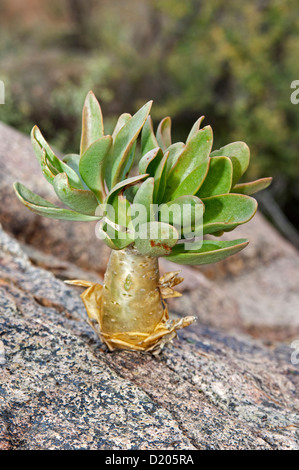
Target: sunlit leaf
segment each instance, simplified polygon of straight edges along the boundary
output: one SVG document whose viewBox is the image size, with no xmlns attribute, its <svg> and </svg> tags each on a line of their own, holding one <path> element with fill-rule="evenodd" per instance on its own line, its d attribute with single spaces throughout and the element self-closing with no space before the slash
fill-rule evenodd
<svg viewBox="0 0 299 470">
<path fill-rule="evenodd" d="M 200 187 L 205 177 L 209 163 L 209 156 L 213 141 L 212 129 L 209 125 L 203 129 L 198 131 L 194 137 L 189 141 L 184 150 L 180 155 L 168 175 L 164 200 L 167 201 L 175 197 L 188 194 L 195 194 Z M 193 176 L 190 178 L 190 173 Z"/>
<path fill-rule="evenodd" d="M 197 196 L 182 196 L 160 206 L 159 209 L 159 219 L 161 222 L 168 223 L 176 227 L 180 235 L 190 235 L 190 233 L 198 230 L 203 225 L 204 204 Z"/>
<path fill-rule="evenodd" d="M 39 215 L 44 216 L 50 218 L 66 220 L 75 221 L 96 221 L 102 218 L 99 216 L 91 216 L 83 214 L 70 210 L 58 207 L 41 197 L 37 195 L 20 183 L 15 183 L 14 187 L 16 194 L 22 203 L 29 209 Z"/>
<path fill-rule="evenodd" d="M 100 202 L 103 202 L 106 193 L 104 179 L 104 172 L 103 165 L 105 160 L 106 159 L 112 144 L 112 136 L 104 136 L 90 145 L 85 152 L 81 157 L 79 164 L 79 168 L 80 174 L 82 178 L 88 187 L 88 188 L 92 190 Z"/>
<path fill-rule="evenodd" d="M 231 160 L 227 157 L 211 157 L 209 169 L 206 177 L 204 181 L 197 194 L 197 196 L 201 198 L 224 194 L 229 193 L 231 188 L 232 183 L 232 179 L 233 169 Z"/>
<path fill-rule="evenodd" d="M 143 174 L 147 172 L 150 176 L 154 176 L 157 168 L 159 164 L 163 157 L 163 153 L 161 149 L 158 147 L 153 149 L 148 152 L 140 159 L 139 164 L 139 173 Z"/>
<path fill-rule="evenodd" d="M 135 244 L 139 252 L 144 255 L 153 256 L 162 256 L 166 254 L 171 252 L 172 247 L 177 243 L 179 237 L 176 229 L 170 225 L 160 222 L 155 221 L 144 224 L 139 227 L 139 231 L 135 239 Z"/>
<path fill-rule="evenodd" d="M 250 151 L 247 145 L 243 142 L 235 142 L 227 145 L 219 149 L 212 152 L 210 156 L 226 156 L 230 158 L 232 162 L 233 168 L 233 172 L 232 185 L 233 187 L 236 183 L 246 171 L 249 165 L 250 157 Z"/>
<path fill-rule="evenodd" d="M 217 232 L 223 230 L 230 230 L 241 224 L 249 221 L 254 215 L 257 209 L 257 203 L 255 199 L 248 196 L 237 194 L 224 194 L 226 195 L 214 196 L 202 199 L 205 206 L 205 211 L 203 221 L 203 233 L 205 234 Z"/>
<path fill-rule="evenodd" d="M 118 133 L 123 126 L 130 120 L 132 116 L 128 113 L 124 113 L 120 115 L 118 119 L 112 134 L 113 141 L 115 138 Z"/>
<path fill-rule="evenodd" d="M 159 204 L 163 199 L 163 197 L 165 190 L 166 185 L 167 169 L 167 161 L 169 154 L 170 153 L 166 152 L 156 169 L 154 175 L 154 190 L 153 199 L 155 204 Z"/>
<path fill-rule="evenodd" d="M 67 175 L 64 173 L 60 173 L 54 178 L 53 185 L 55 191 L 57 195 L 61 201 L 72 209 L 82 213 L 90 215 L 94 215 L 97 208 L 99 204 L 94 194 L 89 190 L 77 189 L 72 187 L 69 182 Z"/>
<path fill-rule="evenodd" d="M 146 179 L 141 185 L 138 190 L 134 198 L 133 205 L 140 205 L 145 209 L 144 213 L 146 219 L 141 222 L 143 223 L 147 222 L 154 221 L 153 199 L 154 187 L 154 178 L 151 177 Z"/>
<path fill-rule="evenodd" d="M 139 111 L 130 118 L 117 134 L 113 143 L 113 147 L 111 151 L 111 156 L 109 159 L 106 169 L 105 178 L 109 189 L 114 186 L 125 177 L 127 164 L 130 154 L 133 145 L 138 136 L 149 113 L 152 105 L 152 100 L 143 106 Z"/>
<path fill-rule="evenodd" d="M 202 246 L 199 250 L 193 251 L 192 250 L 186 251 L 183 244 L 177 244 L 172 250 L 171 254 L 166 258 L 169 260 L 176 263 L 184 265 L 203 265 L 218 262 L 232 255 L 237 253 L 246 247 L 249 242 L 245 239 L 238 239 L 233 241 L 203 240 Z"/>
<path fill-rule="evenodd" d="M 171 144 L 171 118 L 169 117 L 164 117 L 166 118 L 162 119 L 158 126 L 157 130 L 156 137 L 157 140 L 159 145 L 163 151 L 166 151 Z"/>
<path fill-rule="evenodd" d="M 93 92 L 91 90 L 87 95 L 84 104 L 82 115 L 82 128 L 80 148 L 80 155 L 83 155 L 89 146 L 94 142 L 99 139 L 104 135 L 104 131 L 103 118 L 101 109 L 100 105 Z"/>
<path fill-rule="evenodd" d="M 79 154 L 68 154 L 63 157 L 62 161 L 65 163 L 76 172 L 80 179 L 83 187 L 85 189 L 89 189 L 85 182 L 83 180 L 80 174 L 79 168 L 80 156 Z"/>
<path fill-rule="evenodd" d="M 112 204 L 112 203 L 114 199 L 120 192 L 125 190 L 127 188 L 143 180 L 148 176 L 150 176 L 147 174 L 142 174 L 144 175 L 140 175 L 128 178 L 115 185 L 111 190 L 107 196 L 106 200 L 106 204 Z"/>
<path fill-rule="evenodd" d="M 272 181 L 272 177 L 266 177 L 268 178 L 263 178 L 250 182 L 246 183 L 236 184 L 231 191 L 231 192 L 236 193 L 248 195 L 251 195 L 257 192 L 265 189 L 270 185 Z"/>
<path fill-rule="evenodd" d="M 43 170 L 44 160 L 43 160 L 45 156 L 48 167 L 51 168 L 52 173 L 66 173 L 73 187 L 78 188 L 78 189 L 83 188 L 82 183 L 77 173 L 69 166 L 57 157 L 47 142 L 44 138 L 41 132 L 37 126 L 34 126 L 31 132 L 31 140 L 35 153 L 40 164 Z"/>
<path fill-rule="evenodd" d="M 185 148 L 185 144 L 182 142 L 178 142 L 173 144 L 167 149 L 169 153 L 169 156 L 167 160 L 167 174 L 168 174 L 176 163 L 179 157 Z"/>
<path fill-rule="evenodd" d="M 187 138 L 186 143 L 188 143 L 196 134 L 200 128 L 201 124 L 204 119 L 205 116 L 201 116 L 194 124 L 192 127 L 190 132 Z"/>
</svg>

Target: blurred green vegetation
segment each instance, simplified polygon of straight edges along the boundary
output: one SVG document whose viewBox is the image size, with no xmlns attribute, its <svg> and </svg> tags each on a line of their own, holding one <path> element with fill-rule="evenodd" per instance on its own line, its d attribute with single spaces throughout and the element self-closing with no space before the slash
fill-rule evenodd
<svg viewBox="0 0 299 470">
<path fill-rule="evenodd" d="M 0 108 L 0 119 L 28 134 L 33 124 L 38 124 L 49 140 L 64 153 L 73 152 L 78 148 L 82 105 L 87 91 L 92 88 L 101 102 L 109 131 L 117 114 L 134 111 L 147 100 L 154 99 L 153 116 L 155 122 L 167 115 L 172 116 L 175 139 L 185 139 L 194 121 L 202 114 L 206 116 L 205 123 L 213 126 L 216 148 L 235 140 L 244 140 L 250 146 L 252 157 L 249 177 L 272 176 L 279 182 L 276 192 L 277 202 L 295 224 L 299 227 L 299 107 L 290 102 L 291 82 L 299 78 L 299 26 L 298 3 L 294 0 L 254 0 L 247 2 L 216 0 L 209 2 L 201 0 L 118 0 L 45 0 L 41 2 L 34 0 L 2 0 L 0 20 L 0 78 L 6 83 L 6 104 Z"/>
</svg>

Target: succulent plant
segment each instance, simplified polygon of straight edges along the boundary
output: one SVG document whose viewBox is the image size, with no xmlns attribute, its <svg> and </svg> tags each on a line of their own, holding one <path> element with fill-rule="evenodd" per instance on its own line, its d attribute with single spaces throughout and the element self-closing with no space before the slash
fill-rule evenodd
<svg viewBox="0 0 299 470">
<path fill-rule="evenodd" d="M 212 152 L 213 136 L 211 126 L 201 127 L 203 116 L 195 122 L 185 142 L 171 143 L 171 120 L 168 116 L 161 121 L 155 134 L 150 114 L 152 102 L 148 102 L 132 116 L 127 113 L 120 115 L 112 135 L 105 135 L 101 108 L 93 92 L 88 92 L 83 109 L 80 154 L 68 154 L 61 159 L 57 157 L 36 125 L 31 132 L 32 144 L 44 176 L 53 187 L 59 199 L 68 208 L 57 206 L 35 194 L 20 183 L 14 183 L 16 194 L 23 204 L 31 210 L 46 217 L 76 221 L 97 222 L 96 233 L 112 250 L 103 285 L 77 280 L 68 283 L 88 287 L 81 295 L 87 311 L 90 323 L 110 350 L 119 349 L 130 349 L 158 353 L 176 334 L 176 330 L 192 323 L 196 317 L 186 317 L 176 321 L 169 319 L 165 299 L 181 295 L 173 289 L 182 279 L 178 277 L 179 272 L 166 273 L 162 278 L 159 274 L 158 258 L 162 257 L 179 264 L 199 265 L 217 262 L 240 251 L 248 245 L 248 239 L 237 239 L 233 241 L 219 240 L 219 235 L 249 221 L 257 211 L 257 201 L 250 195 L 269 186 L 272 178 L 264 178 L 248 183 L 238 183 L 249 164 L 250 153 L 246 143 L 234 142 Z M 139 154 L 138 171 L 133 164 L 137 150 Z"/>
</svg>

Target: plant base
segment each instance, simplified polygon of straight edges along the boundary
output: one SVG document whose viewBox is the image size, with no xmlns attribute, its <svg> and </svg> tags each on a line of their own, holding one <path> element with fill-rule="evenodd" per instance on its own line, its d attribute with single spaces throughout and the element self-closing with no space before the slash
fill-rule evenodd
<svg viewBox="0 0 299 470">
<path fill-rule="evenodd" d="M 140 255 L 133 247 L 117 251 L 112 251 L 105 276 L 104 285 L 81 280 L 67 281 L 67 283 L 88 288 L 81 295 L 84 304 L 88 315 L 89 323 L 111 352 L 118 349 L 133 350 L 155 354 L 159 354 L 165 344 L 171 342 L 176 335 L 176 331 L 189 325 L 195 321 L 195 317 L 189 316 L 176 320 L 170 320 L 165 299 L 182 295 L 172 288 L 184 280 L 178 277 L 179 272 L 170 272 L 159 278 L 158 258 Z"/>
</svg>

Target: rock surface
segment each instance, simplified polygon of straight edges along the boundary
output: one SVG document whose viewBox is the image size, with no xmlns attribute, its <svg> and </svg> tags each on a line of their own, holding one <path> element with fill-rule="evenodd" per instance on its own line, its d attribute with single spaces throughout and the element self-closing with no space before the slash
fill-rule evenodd
<svg viewBox="0 0 299 470">
<path fill-rule="evenodd" d="M 247 337 L 229 335 L 197 324 L 180 333 L 180 337 L 157 357 L 135 353 L 122 352 L 108 353 L 85 321 L 86 315 L 77 290 L 69 287 L 51 273 L 33 265 L 18 243 L 4 232 L 0 230 L 0 306 L 0 358 L 1 376 L 0 399 L 0 448 L 5 449 L 182 449 L 299 449 L 298 416 L 298 397 L 299 369 L 292 365 L 290 359 L 292 349 L 284 344 L 271 349 Z"/>
</svg>

